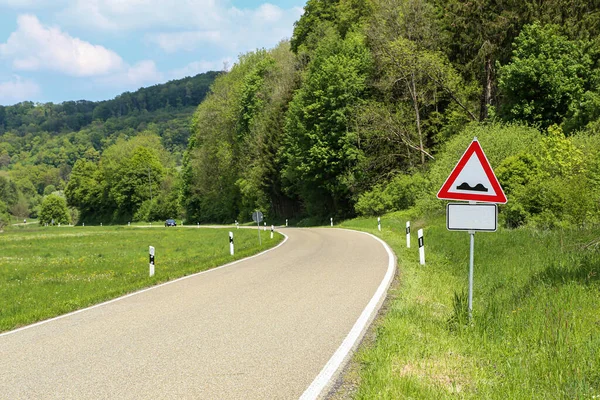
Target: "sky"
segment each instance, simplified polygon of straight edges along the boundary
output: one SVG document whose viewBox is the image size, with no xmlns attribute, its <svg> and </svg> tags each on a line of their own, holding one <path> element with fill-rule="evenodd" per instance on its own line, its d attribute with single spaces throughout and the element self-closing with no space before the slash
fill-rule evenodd
<svg viewBox="0 0 600 400">
<path fill-rule="evenodd" d="M 273 48 L 280 40 L 291 38 L 294 22 L 302 16 L 305 0 L 283 0 L 270 3 L 258 0 L 0 0 L 0 105 L 9 105 L 24 101 L 61 103 L 70 100 L 103 100 L 113 98 L 120 93 L 212 70 L 221 70 L 234 64 L 240 54 L 260 48 Z"/>
</svg>

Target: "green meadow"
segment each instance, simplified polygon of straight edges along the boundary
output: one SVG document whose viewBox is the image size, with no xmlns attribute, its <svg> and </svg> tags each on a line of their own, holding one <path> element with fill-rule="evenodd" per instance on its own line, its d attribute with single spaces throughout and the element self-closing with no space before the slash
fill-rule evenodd
<svg viewBox="0 0 600 400">
<path fill-rule="evenodd" d="M 165 228 L 161 226 L 151 228 L 133 227 L 50 227 L 29 226 L 11 228 L 0 234 L 0 331 L 5 331 L 79 309 L 147 287 L 215 267 L 259 252 L 273 246 L 284 238 L 277 232 L 274 239 L 270 239 L 268 232 L 262 232 L 262 246 L 259 246 L 256 230 L 244 229 Z M 155 276 L 149 277 L 149 245 L 156 247 Z M 230 230 L 234 232 L 235 256 L 230 256 L 228 234 Z"/>
<path fill-rule="evenodd" d="M 379 399 L 433 399 L 454 398 L 477 399 L 590 399 L 600 397 L 600 230 L 580 229 L 545 231 L 527 228 L 475 234 L 474 291 L 474 316 L 469 322 L 467 307 L 469 248 L 468 232 L 448 232 L 443 218 L 412 220 L 412 249 L 406 249 L 405 226 L 408 214 L 397 213 L 382 217 L 383 232 L 378 233 L 376 218 L 346 221 L 342 226 L 372 232 L 391 245 L 398 257 L 398 276 L 390 291 L 387 303 L 357 355 L 336 398 Z M 423 227 L 426 253 L 426 266 L 419 265 L 416 232 Z"/>
</svg>

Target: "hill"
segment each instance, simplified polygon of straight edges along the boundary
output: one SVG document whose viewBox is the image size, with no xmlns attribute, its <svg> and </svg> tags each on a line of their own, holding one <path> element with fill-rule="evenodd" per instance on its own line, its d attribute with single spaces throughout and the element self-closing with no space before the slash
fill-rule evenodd
<svg viewBox="0 0 600 400">
<path fill-rule="evenodd" d="M 209 72 L 125 93 L 111 100 L 96 102 L 82 100 L 64 102 L 59 104 L 23 102 L 12 106 L 0 106 L 0 219 L 7 219 L 7 212 L 19 218 L 37 215 L 43 196 L 55 192 L 62 193 L 70 179 L 72 169 L 78 160 L 98 163 L 106 149 L 139 136 L 156 138 L 149 141 L 161 155 L 162 166 L 166 168 L 175 167 L 181 163 L 182 155 L 187 146 L 193 112 L 206 96 L 219 72 Z M 110 215 L 113 211 L 105 207 L 104 211 Z"/>
</svg>

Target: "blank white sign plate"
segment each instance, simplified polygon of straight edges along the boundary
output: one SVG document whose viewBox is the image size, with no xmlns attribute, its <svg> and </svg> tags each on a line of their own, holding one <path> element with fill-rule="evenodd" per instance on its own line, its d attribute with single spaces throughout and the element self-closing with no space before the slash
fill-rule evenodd
<svg viewBox="0 0 600 400">
<path fill-rule="evenodd" d="M 479 204 L 457 203 L 449 203 L 447 206 L 447 229 L 461 231 L 485 231 L 492 232 L 497 230 L 497 204 Z"/>
</svg>

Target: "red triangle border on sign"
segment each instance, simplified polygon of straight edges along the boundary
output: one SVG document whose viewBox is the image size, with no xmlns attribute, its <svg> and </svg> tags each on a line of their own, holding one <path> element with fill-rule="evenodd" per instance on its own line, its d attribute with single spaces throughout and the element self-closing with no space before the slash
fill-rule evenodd
<svg viewBox="0 0 600 400">
<path fill-rule="evenodd" d="M 491 203 L 498 203 L 505 204 L 507 199 L 492 169 L 490 164 L 476 137 L 469 146 L 437 194 L 438 199 L 471 201 Z M 495 195 L 489 195 L 462 193 L 453 193 L 449 192 L 451 187 L 473 154 L 477 156 L 490 183 L 494 189 Z"/>
</svg>

